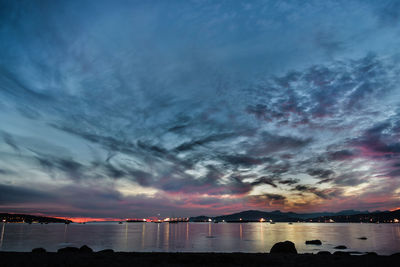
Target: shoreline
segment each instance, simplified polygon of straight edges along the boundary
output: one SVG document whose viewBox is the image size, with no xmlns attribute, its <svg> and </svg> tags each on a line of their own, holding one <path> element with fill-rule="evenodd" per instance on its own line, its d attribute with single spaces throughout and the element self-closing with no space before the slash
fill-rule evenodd
<svg viewBox="0 0 400 267">
<path fill-rule="evenodd" d="M 394 265 L 400 261 L 400 252 L 389 256 L 384 256 L 373 253 L 365 255 L 350 255 L 344 252 L 332 254 L 328 253 L 312 254 L 291 254 L 251 253 L 223 253 L 163 252 L 114 252 L 110 250 L 96 252 L 70 252 L 66 251 L 62 252 L 0 252 L 0 262 L 5 266 L 72 266 L 76 267 L 83 266 L 121 266 L 144 265 L 169 266 L 301 266 L 383 266 L 387 264 Z"/>
</svg>

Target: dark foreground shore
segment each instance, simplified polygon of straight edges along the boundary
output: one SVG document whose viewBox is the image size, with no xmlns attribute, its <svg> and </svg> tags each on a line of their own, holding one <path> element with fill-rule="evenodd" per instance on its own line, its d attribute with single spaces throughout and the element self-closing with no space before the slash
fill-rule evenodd
<svg viewBox="0 0 400 267">
<path fill-rule="evenodd" d="M 69 266 L 73 267 L 88 266 L 94 266 L 98 267 L 107 266 L 217 266 L 221 267 L 228 266 L 331 266 L 396 266 L 400 261 L 400 255 L 384 256 L 372 255 L 352 256 L 344 254 L 342 255 L 292 254 L 275 254 L 263 253 L 259 254 L 245 253 L 128 253 L 124 252 L 94 253 L 50 253 L 0 252 L 0 265 L 9 267 L 20 266 L 50 266 Z"/>
</svg>

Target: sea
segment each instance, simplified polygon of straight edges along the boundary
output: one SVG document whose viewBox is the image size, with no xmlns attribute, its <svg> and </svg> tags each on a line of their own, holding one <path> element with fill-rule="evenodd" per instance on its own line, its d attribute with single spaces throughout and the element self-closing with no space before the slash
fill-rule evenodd
<svg viewBox="0 0 400 267">
<path fill-rule="evenodd" d="M 8 251 L 27 252 L 37 247 L 42 247 L 49 251 L 56 251 L 60 248 L 70 246 L 79 247 L 86 244 L 95 251 L 106 249 L 124 252 L 226 252 L 261 253 L 268 252 L 275 243 L 288 240 L 294 242 L 298 253 L 316 253 L 320 251 L 327 251 L 334 252 L 336 246 L 343 245 L 347 247 L 346 251 L 356 254 L 370 252 L 375 252 L 381 255 L 389 255 L 400 252 L 400 224 L 336 223 L 258 223 L 196 223 L 192 222 L 178 223 L 158 223 L 146 222 L 140 223 L 95 222 L 83 224 L 37 224 L 15 223 L 0 223 L 0 251 Z M 322 241 L 322 245 L 306 245 L 304 241 L 318 239 Z M 366 236 L 367 240 L 359 239 Z"/>
</svg>

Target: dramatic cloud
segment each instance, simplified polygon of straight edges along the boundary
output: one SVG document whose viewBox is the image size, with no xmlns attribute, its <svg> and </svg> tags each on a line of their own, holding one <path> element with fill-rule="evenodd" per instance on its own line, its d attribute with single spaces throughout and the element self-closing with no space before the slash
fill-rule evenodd
<svg viewBox="0 0 400 267">
<path fill-rule="evenodd" d="M 183 216 L 232 212 L 251 208 L 301 211 L 353 209 L 391 209 L 400 207 L 400 68 L 398 50 L 400 39 L 398 3 L 394 1 L 311 1 L 306 4 L 292 1 L 176 1 L 148 3 L 141 1 L 42 1 L 38 4 L 31 1 L 1 1 L 0 7 L 0 211 L 33 212 L 62 216 L 127 217 L 153 216 L 157 214 Z"/>
</svg>

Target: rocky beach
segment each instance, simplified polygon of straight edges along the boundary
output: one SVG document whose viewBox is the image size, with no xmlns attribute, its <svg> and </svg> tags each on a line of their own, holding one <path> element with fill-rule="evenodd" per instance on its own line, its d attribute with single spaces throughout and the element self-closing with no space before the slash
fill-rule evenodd
<svg viewBox="0 0 400 267">
<path fill-rule="evenodd" d="M 294 254 L 244 253 L 147 253 L 107 252 L 85 253 L 60 253 L 4 252 L 0 252 L 0 261 L 3 266 L 15 267 L 22 266 L 63 266 L 67 267 L 94 266 L 182 266 L 300 266 L 369 266 L 392 266 L 400 261 L 400 255 L 385 256 L 381 256 L 373 254 L 359 256 L 355 256 L 344 253 L 336 254 Z"/>
<path fill-rule="evenodd" d="M 56 252 L 47 252 L 42 248 L 36 248 L 29 252 L 0 252 L 0 261 L 3 266 L 17 267 L 22 266 L 63 266 L 65 267 L 96 266 L 100 267 L 105 266 L 300 266 L 353 266 L 394 266 L 400 259 L 400 252 L 389 256 L 381 256 L 373 252 L 365 253 L 361 255 L 352 255 L 351 253 L 339 251 L 332 253 L 326 251 L 322 251 L 315 254 L 308 253 L 304 254 L 298 254 L 293 243 L 289 241 L 276 243 L 269 253 L 170 253 L 150 252 L 146 253 L 140 252 L 115 252 L 110 249 L 103 250 L 95 252 L 88 246 L 83 246 L 80 248 L 72 247 L 68 247 L 60 249 Z"/>
</svg>

